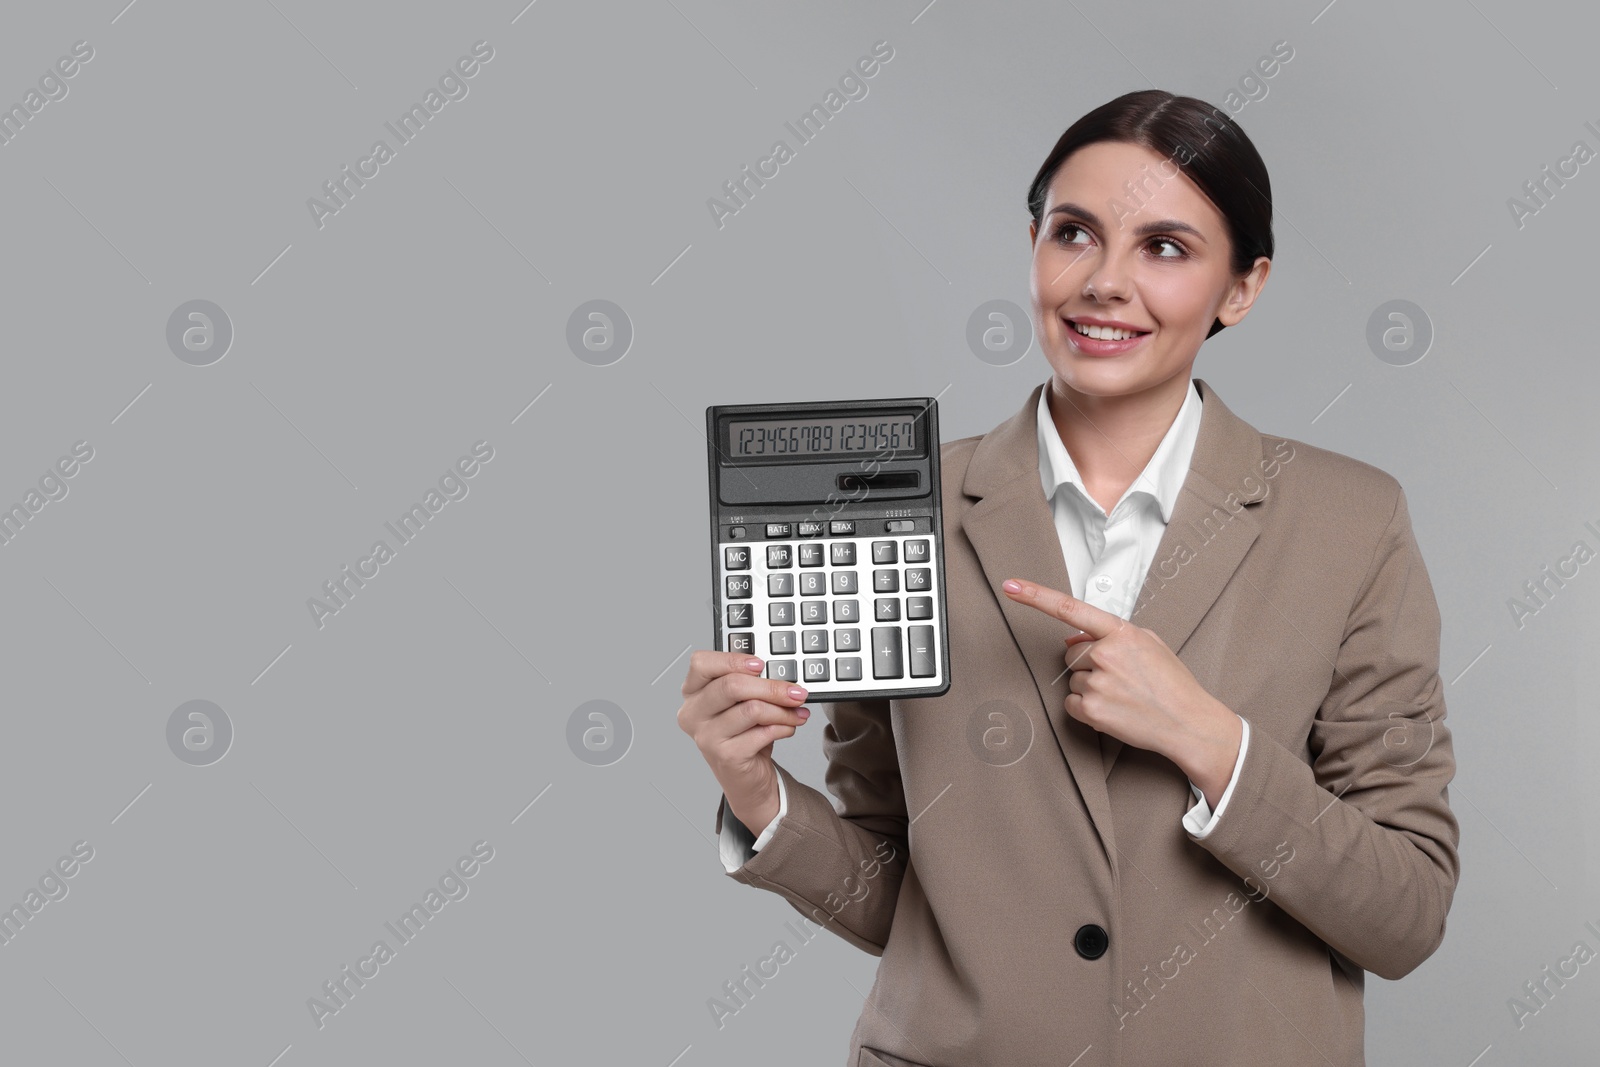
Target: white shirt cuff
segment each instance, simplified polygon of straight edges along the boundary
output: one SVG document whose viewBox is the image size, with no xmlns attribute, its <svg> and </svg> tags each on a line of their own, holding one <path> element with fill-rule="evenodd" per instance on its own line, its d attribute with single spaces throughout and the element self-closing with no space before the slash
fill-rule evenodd
<svg viewBox="0 0 1600 1067">
<path fill-rule="evenodd" d="M 719 840 L 719 852 L 726 871 L 732 873 L 745 863 L 772 839 L 778 824 L 786 813 L 786 791 L 780 775 L 779 779 L 780 807 L 779 812 L 758 837 L 753 838 L 750 832 L 729 809 L 724 811 L 722 831 Z"/>
<path fill-rule="evenodd" d="M 1182 821 L 1188 832 L 1196 839 L 1203 839 L 1210 834 L 1221 817 L 1236 784 L 1248 745 L 1250 725 L 1241 715 L 1242 731 L 1239 750 L 1229 782 L 1220 799 L 1215 813 L 1211 812 L 1202 792 L 1191 780 L 1190 787 L 1198 802 L 1185 814 Z"/>
</svg>

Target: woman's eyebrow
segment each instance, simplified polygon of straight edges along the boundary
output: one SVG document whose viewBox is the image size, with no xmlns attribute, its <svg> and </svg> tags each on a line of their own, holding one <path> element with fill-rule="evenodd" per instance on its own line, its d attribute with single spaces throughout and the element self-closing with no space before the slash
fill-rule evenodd
<svg viewBox="0 0 1600 1067">
<path fill-rule="evenodd" d="M 1136 236 L 1145 236 L 1159 232 L 1182 232 L 1192 235 L 1203 243 L 1207 243 L 1204 235 L 1191 225 L 1176 219 L 1164 219 L 1148 221 L 1140 224 L 1133 231 Z M 1073 203 L 1065 202 L 1054 207 L 1046 214 L 1065 213 L 1080 217 L 1096 227 L 1102 226 L 1100 219 L 1087 209 Z"/>
</svg>

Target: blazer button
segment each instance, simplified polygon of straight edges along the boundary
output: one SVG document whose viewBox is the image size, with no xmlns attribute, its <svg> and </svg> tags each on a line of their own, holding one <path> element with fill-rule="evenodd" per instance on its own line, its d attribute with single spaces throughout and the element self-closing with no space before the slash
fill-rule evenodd
<svg viewBox="0 0 1600 1067">
<path fill-rule="evenodd" d="M 1104 954 L 1108 946 L 1108 935 L 1106 930 L 1098 924 L 1091 923 L 1081 926 L 1077 931 L 1075 937 L 1075 946 L 1079 954 L 1086 959 L 1096 959 Z"/>
</svg>

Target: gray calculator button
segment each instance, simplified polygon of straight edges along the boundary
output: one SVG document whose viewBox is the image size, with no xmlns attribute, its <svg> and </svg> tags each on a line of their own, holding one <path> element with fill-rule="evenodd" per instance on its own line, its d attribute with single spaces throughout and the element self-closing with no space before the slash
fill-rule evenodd
<svg viewBox="0 0 1600 1067">
<path fill-rule="evenodd" d="M 931 588 L 931 568 L 907 568 L 905 572 L 905 591 L 922 591 Z"/>
<path fill-rule="evenodd" d="M 791 528 L 789 523 L 785 522 L 781 523 L 768 523 L 765 527 L 765 531 L 767 539 L 782 538 L 787 538 L 791 536 Z"/>
<path fill-rule="evenodd" d="M 928 620 L 933 618 L 933 598 L 928 596 L 906 597 L 906 619 L 911 620 Z"/>
<path fill-rule="evenodd" d="M 797 661 L 793 659 L 767 659 L 766 676 L 770 679 L 794 682 L 799 680 L 798 676 Z"/>
<path fill-rule="evenodd" d="M 727 599 L 746 599 L 752 596 L 752 582 L 751 575 L 729 575 L 726 579 Z"/>
<path fill-rule="evenodd" d="M 848 600 L 838 600 L 833 602 L 833 622 L 838 623 L 852 623 L 860 621 L 859 601 L 852 599 Z"/>
<path fill-rule="evenodd" d="M 725 567 L 729 570 L 747 570 L 750 566 L 750 550 L 748 546 L 731 546 L 725 548 Z"/>
<path fill-rule="evenodd" d="M 804 674 L 803 683 L 825 682 L 829 680 L 829 666 L 827 658 L 809 658 L 804 661 Z"/>
<path fill-rule="evenodd" d="M 794 602 L 769 602 L 769 626 L 794 626 L 796 621 L 795 612 L 795 606 Z"/>
<path fill-rule="evenodd" d="M 900 611 L 900 603 L 898 598 L 880 598 L 875 600 L 875 621 L 883 622 L 890 621 L 897 621 L 901 618 Z"/>
<path fill-rule="evenodd" d="M 800 602 L 800 613 L 802 625 L 823 625 L 827 623 L 827 605 L 825 601 L 811 600 Z"/>
<path fill-rule="evenodd" d="M 826 629 L 807 629 L 802 631 L 802 651 L 807 654 L 824 653 L 828 652 L 828 635 Z"/>
<path fill-rule="evenodd" d="M 855 532 L 855 524 L 853 520 L 834 520 L 830 522 L 830 534 L 836 536 L 853 536 Z"/>
<path fill-rule="evenodd" d="M 872 627 L 872 648 L 873 678 L 878 679 L 896 679 L 904 676 L 903 668 L 902 633 L 900 626 Z"/>
<path fill-rule="evenodd" d="M 794 654 L 797 650 L 795 632 L 791 630 L 771 631 L 769 654 Z"/>
<path fill-rule="evenodd" d="M 799 567 L 822 567 L 825 562 L 825 553 L 823 543 L 803 543 L 798 546 Z"/>
<path fill-rule="evenodd" d="M 862 660 L 858 657 L 837 657 L 835 662 L 836 668 L 836 680 L 841 682 L 848 681 L 862 681 Z"/>
<path fill-rule="evenodd" d="M 934 677 L 937 673 L 934 640 L 934 627 L 930 625 L 908 626 L 908 632 L 910 667 L 910 676 L 914 678 L 925 678 Z"/>
<path fill-rule="evenodd" d="M 825 531 L 825 524 L 819 521 L 802 521 L 797 524 L 797 537 L 818 537 L 823 535 Z"/>
<path fill-rule="evenodd" d="M 856 562 L 856 550 L 853 542 L 835 542 L 830 545 L 830 558 L 833 566 L 853 566 Z"/>
<path fill-rule="evenodd" d="M 904 542 L 904 563 L 924 563 L 931 562 L 930 551 L 930 541 L 926 539 L 910 539 Z"/>
<path fill-rule="evenodd" d="M 773 597 L 794 597 L 794 576 L 789 573 L 779 573 L 777 574 L 769 574 L 767 578 L 768 583 L 767 594 Z"/>
<path fill-rule="evenodd" d="M 734 628 L 753 626 L 753 604 L 727 604 L 727 627 Z"/>
<path fill-rule="evenodd" d="M 899 592 L 899 572 L 894 569 L 881 569 L 873 571 L 874 592 L 883 593 Z M 908 578 L 908 589 L 910 587 Z"/>
<path fill-rule="evenodd" d="M 844 594 L 854 594 L 858 592 L 858 577 L 856 571 L 834 571 L 832 575 L 832 592 L 837 595 Z"/>
<path fill-rule="evenodd" d="M 896 541 L 873 541 L 872 546 L 872 563 L 877 564 L 893 564 L 898 562 Z"/>
<path fill-rule="evenodd" d="M 799 576 L 800 596 L 805 597 L 817 597 L 826 595 L 826 578 L 824 573 L 812 571 L 813 572 L 801 572 Z"/>
<path fill-rule="evenodd" d="M 729 634 L 728 651 L 736 653 L 754 653 L 754 632 L 738 632 Z"/>
<path fill-rule="evenodd" d="M 861 641 L 859 628 L 841 628 L 834 631 L 834 650 L 838 652 L 861 652 Z"/>
<path fill-rule="evenodd" d="M 778 570 L 787 569 L 792 566 L 793 547 L 789 545 L 772 545 L 767 547 L 767 569 L 772 570 Z"/>
</svg>

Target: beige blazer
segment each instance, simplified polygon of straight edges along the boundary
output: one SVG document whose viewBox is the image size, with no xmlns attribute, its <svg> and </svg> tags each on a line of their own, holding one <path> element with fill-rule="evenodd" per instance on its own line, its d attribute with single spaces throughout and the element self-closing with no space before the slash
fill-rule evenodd
<svg viewBox="0 0 1600 1067">
<path fill-rule="evenodd" d="M 782 896 L 807 919 L 882 960 L 845 1058 L 852 1067 L 1026 1067 L 1363 1065 L 1363 971 L 1398 980 L 1439 947 L 1459 874 L 1457 823 L 1447 801 L 1455 764 L 1438 669 L 1440 617 L 1399 482 L 1371 464 L 1253 429 L 1197 378 L 1204 405 L 1191 467 L 1131 618 L 1159 635 L 1210 693 L 1252 724 L 1234 791 L 1211 834 L 1196 841 L 1180 821 L 1195 799 L 1185 775 L 1171 760 L 1100 734 L 1065 713 L 1064 624 L 1008 598 L 999 585 L 1012 575 L 1071 591 L 1056 530 L 1039 482 L 1035 419 L 1041 384 L 1014 415 L 988 433 L 941 445 L 951 687 L 944 697 L 822 703 L 827 795 L 780 767 L 788 810 L 770 842 L 729 877 Z"/>
</svg>

